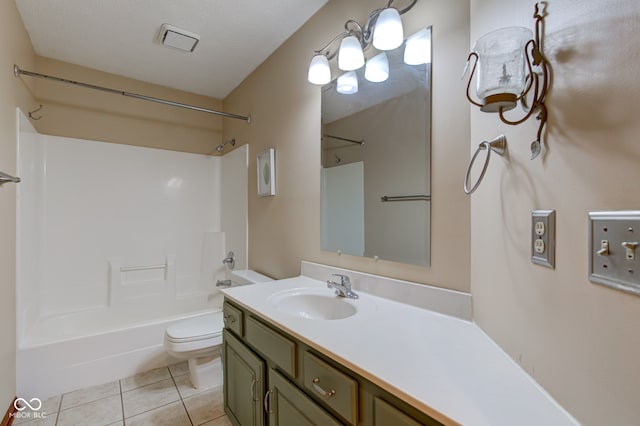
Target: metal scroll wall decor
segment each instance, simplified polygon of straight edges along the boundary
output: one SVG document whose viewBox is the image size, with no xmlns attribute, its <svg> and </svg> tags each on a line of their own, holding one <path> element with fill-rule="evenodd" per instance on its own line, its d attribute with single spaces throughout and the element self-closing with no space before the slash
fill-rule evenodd
<svg viewBox="0 0 640 426">
<path fill-rule="evenodd" d="M 481 111 L 497 113 L 504 124 L 519 125 L 535 114 L 539 124 L 536 138 L 531 144 L 531 159 L 538 157 L 541 151 L 541 143 L 543 132 L 547 119 L 546 95 L 551 83 L 551 72 L 550 65 L 543 52 L 543 44 L 544 18 L 546 14 L 546 2 L 536 3 L 533 17 L 535 21 L 535 36 L 529 28 L 517 27 L 504 28 L 489 33 L 478 39 L 468 57 L 465 69 L 465 73 L 474 59 L 465 95 L 471 103 L 479 107 Z M 521 119 L 513 121 L 505 117 L 504 113 L 515 108 L 518 103 L 522 104 L 525 114 Z M 478 68 L 476 89 L 477 101 L 471 96 L 470 88 L 477 67 Z"/>
</svg>

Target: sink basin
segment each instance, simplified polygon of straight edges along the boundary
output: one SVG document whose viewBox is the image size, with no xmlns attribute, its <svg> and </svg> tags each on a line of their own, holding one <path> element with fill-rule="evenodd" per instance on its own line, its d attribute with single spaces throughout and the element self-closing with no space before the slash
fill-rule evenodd
<svg viewBox="0 0 640 426">
<path fill-rule="evenodd" d="M 356 301 L 335 296 L 331 290 L 327 289 L 295 289 L 284 291 L 277 293 L 270 297 L 270 301 L 280 312 L 301 318 L 316 320 L 337 320 L 347 318 L 355 314 L 358 310 L 355 305 Z"/>
</svg>

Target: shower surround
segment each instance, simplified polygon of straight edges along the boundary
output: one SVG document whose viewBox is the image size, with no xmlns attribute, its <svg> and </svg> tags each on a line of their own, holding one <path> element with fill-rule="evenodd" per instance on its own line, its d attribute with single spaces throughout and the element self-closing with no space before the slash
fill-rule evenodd
<svg viewBox="0 0 640 426">
<path fill-rule="evenodd" d="M 18 111 L 19 128 L 18 161 L 22 183 L 18 186 L 17 267 L 17 381 L 19 395 L 42 398 L 80 387 L 112 380 L 168 363 L 162 345 L 164 329 L 176 320 L 221 309 L 222 296 L 215 285 L 216 280 L 227 278 L 221 261 L 228 249 L 238 253 L 238 268 L 246 268 L 246 211 L 247 147 L 242 147 L 222 157 L 200 155 L 38 134 L 25 117 Z"/>
</svg>

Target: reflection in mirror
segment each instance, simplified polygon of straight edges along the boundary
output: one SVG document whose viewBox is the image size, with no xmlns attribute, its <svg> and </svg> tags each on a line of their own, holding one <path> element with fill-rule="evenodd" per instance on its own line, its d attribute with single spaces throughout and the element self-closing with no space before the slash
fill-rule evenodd
<svg viewBox="0 0 640 426">
<path fill-rule="evenodd" d="M 407 65 L 418 61 L 406 57 L 411 51 L 404 44 L 395 50 L 385 52 L 388 62 L 388 79 L 374 83 L 370 73 L 365 79 L 366 67 L 356 71 L 357 92 L 349 94 L 339 93 L 337 79 L 322 88 L 322 156 L 321 245 L 323 250 L 425 266 L 430 265 L 430 69 L 430 27 L 420 41 L 428 40 L 429 44 L 419 49 L 428 55 L 428 64 Z"/>
</svg>

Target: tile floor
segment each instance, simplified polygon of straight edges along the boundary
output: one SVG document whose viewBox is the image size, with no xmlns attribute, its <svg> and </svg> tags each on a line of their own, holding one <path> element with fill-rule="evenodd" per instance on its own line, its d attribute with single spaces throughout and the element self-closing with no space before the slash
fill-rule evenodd
<svg viewBox="0 0 640 426">
<path fill-rule="evenodd" d="M 152 370 L 120 380 L 67 393 L 44 401 L 39 413 L 47 413 L 45 418 L 16 418 L 13 425 L 18 426 L 68 426 L 72 425 L 85 426 L 184 426 L 230 426 L 231 422 L 224 416 L 222 380 L 222 373 L 220 369 L 220 382 L 208 389 L 194 389 L 190 383 L 187 362 L 177 364 Z"/>
</svg>

